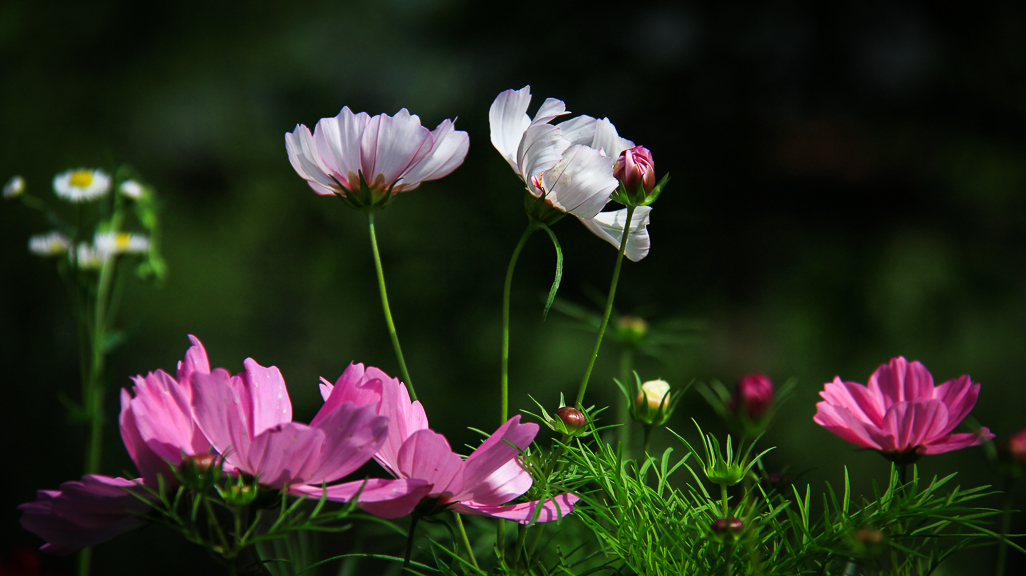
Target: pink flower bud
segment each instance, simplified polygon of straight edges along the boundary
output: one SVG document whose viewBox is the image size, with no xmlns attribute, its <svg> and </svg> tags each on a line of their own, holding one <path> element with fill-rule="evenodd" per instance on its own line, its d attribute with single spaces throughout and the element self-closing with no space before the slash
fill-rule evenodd
<svg viewBox="0 0 1026 576">
<path fill-rule="evenodd" d="M 745 375 L 738 381 L 731 399 L 729 407 L 730 411 L 736 415 L 744 414 L 751 421 L 758 421 L 764 416 L 772 404 L 775 390 L 772 382 L 766 374 L 757 372 Z"/>
<path fill-rule="evenodd" d="M 651 152 L 642 146 L 638 146 L 623 151 L 615 162 L 613 170 L 613 174 L 624 186 L 629 193 L 635 192 L 641 183 L 646 194 L 655 188 L 656 182 L 654 168 L 654 163 Z"/>
<path fill-rule="evenodd" d="M 1026 429 L 1023 430 L 1014 435 L 1007 440 L 1006 448 L 1008 453 L 1012 459 L 1021 464 L 1026 464 Z"/>
</svg>

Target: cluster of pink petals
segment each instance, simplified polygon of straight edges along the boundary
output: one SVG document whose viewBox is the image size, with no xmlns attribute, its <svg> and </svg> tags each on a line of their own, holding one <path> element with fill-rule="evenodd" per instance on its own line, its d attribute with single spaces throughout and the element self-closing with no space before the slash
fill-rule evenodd
<svg viewBox="0 0 1026 576">
<path fill-rule="evenodd" d="M 179 465 L 184 456 L 206 453 L 211 446 L 199 431 L 192 417 L 190 390 L 180 382 L 187 382 L 193 374 L 210 372 L 205 350 L 196 338 L 189 336 L 193 343 L 182 362 L 178 363 L 177 380 L 161 370 L 134 378 L 133 395 L 123 389 L 121 397 L 122 408 L 119 420 L 122 439 L 142 478 L 129 480 L 98 475 L 86 475 L 79 481 L 64 482 L 57 490 L 42 490 L 37 493 L 37 500 L 19 506 L 23 513 L 21 520 L 23 527 L 47 540 L 40 550 L 56 554 L 66 554 L 107 540 L 143 523 L 140 515 L 150 510 L 145 501 L 151 492 L 160 490 L 160 477 L 166 486 L 173 486 L 175 479 L 169 467 Z"/>
<path fill-rule="evenodd" d="M 196 423 L 217 452 L 224 458 L 226 469 L 235 469 L 255 477 L 261 485 L 299 495 L 319 497 L 324 483 L 333 482 L 351 473 L 368 461 L 383 444 L 389 431 L 388 419 L 377 414 L 374 406 L 340 402 L 324 405 L 309 425 L 292 421 L 292 408 L 285 383 L 278 369 L 263 367 L 252 359 L 246 359 L 243 373 L 232 376 L 221 367 L 206 373 L 196 373 L 191 377 L 192 405 Z M 332 486 L 331 493 L 336 500 L 347 500 L 360 491 L 360 504 L 373 513 L 390 518 L 408 515 L 427 489 L 426 483 L 415 480 L 377 480 L 359 480 Z"/>
<path fill-rule="evenodd" d="M 972 383 L 968 374 L 935 386 L 932 375 L 919 361 L 908 362 L 904 357 L 898 357 L 879 367 L 870 377 L 867 385 L 843 381 L 837 376 L 820 394 L 824 400 L 818 403 L 814 421 L 841 438 L 857 445 L 878 450 L 886 455 L 895 457 L 942 453 L 980 444 L 995 437 L 985 426 L 977 432 L 951 434 L 957 425 L 967 416 L 977 401 L 980 385 Z"/>
<path fill-rule="evenodd" d="M 261 485 L 319 499 L 322 484 L 342 478 L 368 461 L 387 439 L 387 419 L 378 415 L 374 407 L 358 407 L 349 402 L 324 406 L 310 425 L 291 422 L 291 405 L 282 377 L 276 368 L 265 368 L 247 358 L 244 372 L 233 377 L 224 369 L 211 370 L 203 344 L 190 335 L 192 343 L 174 378 L 161 370 L 134 378 L 133 395 L 122 390 L 122 408 L 119 420 L 122 438 L 142 477 L 131 480 L 94 475 L 62 484 L 58 490 L 39 490 L 36 501 L 21 505 L 23 527 L 47 540 L 41 550 L 62 555 L 105 541 L 142 523 L 152 493 L 176 485 L 173 470 L 185 457 L 218 452 L 228 473 L 244 472 L 255 477 Z M 430 488 L 426 482 L 414 479 L 373 479 L 332 485 L 333 500 L 347 501 L 358 493 L 361 507 L 387 519 L 409 514 Z"/>
<path fill-rule="evenodd" d="M 382 114 L 371 117 L 365 112 L 355 114 L 345 106 L 338 116 L 320 119 L 312 132 L 304 125 L 298 124 L 294 131 L 285 135 L 287 153 L 294 169 L 316 193 L 324 195 L 337 194 L 345 195 L 360 188 L 361 174 L 372 191 L 394 193 L 416 189 L 422 182 L 441 178 L 452 172 L 463 162 L 469 147 L 469 138 L 466 132 L 455 130 L 452 120 L 445 119 L 433 132 L 422 126 L 419 117 L 402 108 L 394 117 Z"/>
<path fill-rule="evenodd" d="M 620 137 L 608 118 L 600 120 L 584 115 L 553 125 L 551 121 L 567 113 L 564 102 L 551 98 L 546 99 L 532 119 L 526 112 L 531 102 L 530 85 L 518 90 L 511 89 L 500 93 L 491 106 L 489 116 L 492 143 L 523 181 L 531 195 L 544 199 L 558 210 L 574 215 L 595 234 L 619 248 L 626 221 L 627 210 L 601 212 L 619 183 L 613 174 L 614 161 L 623 151 L 634 147 L 633 142 Z M 649 207 L 639 207 L 630 222 L 627 253 L 629 258 L 636 261 L 647 255 L 650 243 L 647 230 Z"/>
<path fill-rule="evenodd" d="M 418 497 L 428 507 L 427 513 L 446 509 L 468 514 L 502 518 L 526 524 L 536 517 L 538 522 L 554 521 L 571 512 L 579 497 L 572 494 L 563 494 L 547 499 L 540 506 L 538 501 L 506 505 L 510 501 L 526 492 L 532 485 L 532 478 L 521 466 L 517 458 L 520 452 L 529 446 L 540 428 L 535 423 L 521 424 L 519 416 L 512 418 L 487 439 L 465 460 L 454 453 L 444 437 L 428 428 L 428 422 L 420 401 L 412 402 L 406 389 L 400 382 L 375 368 L 352 363 L 334 385 L 324 381 L 321 387 L 326 410 L 344 402 L 373 406 L 389 421 L 388 435 L 375 457 L 395 478 L 424 481 L 430 489 Z M 328 498 L 335 498 L 335 488 L 327 487 Z"/>
</svg>

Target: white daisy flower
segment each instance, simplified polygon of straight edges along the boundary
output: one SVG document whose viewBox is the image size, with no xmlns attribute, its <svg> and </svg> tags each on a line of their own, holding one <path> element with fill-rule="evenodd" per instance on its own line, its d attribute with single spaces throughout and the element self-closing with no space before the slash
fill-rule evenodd
<svg viewBox="0 0 1026 576">
<path fill-rule="evenodd" d="M 29 251 L 34 254 L 45 257 L 57 255 L 66 252 L 70 246 L 70 240 L 64 235 L 58 231 L 52 231 L 48 233 L 39 235 L 34 235 L 29 238 Z"/>
<path fill-rule="evenodd" d="M 141 184 L 134 180 L 126 180 L 120 184 L 118 189 L 120 193 L 127 197 L 137 200 L 143 196 L 144 190 Z"/>
<path fill-rule="evenodd" d="M 54 176 L 53 187 L 57 196 L 75 203 L 95 200 L 103 196 L 110 190 L 111 180 L 107 174 L 100 170 L 83 169 L 71 170 Z"/>
<path fill-rule="evenodd" d="M 18 196 L 24 192 L 26 186 L 25 181 L 21 176 L 16 175 L 9 179 L 5 184 L 2 190 L 2 197 L 6 199 L 12 198 Z"/>
<path fill-rule="evenodd" d="M 145 253 L 149 248 L 149 239 L 144 236 L 123 232 L 108 232 L 106 233 L 97 233 L 94 239 L 94 245 L 96 250 L 105 256 L 114 255 L 124 253 Z"/>
</svg>

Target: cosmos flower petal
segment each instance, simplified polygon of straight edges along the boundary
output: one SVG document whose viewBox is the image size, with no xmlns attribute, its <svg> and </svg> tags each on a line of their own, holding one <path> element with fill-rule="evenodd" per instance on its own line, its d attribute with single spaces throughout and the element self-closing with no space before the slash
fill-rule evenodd
<svg viewBox="0 0 1026 576">
<path fill-rule="evenodd" d="M 507 506 L 488 506 L 473 502 L 463 502 L 453 505 L 452 510 L 467 514 L 492 517 L 515 521 L 521 524 L 529 524 L 533 518 L 539 502 L 535 501 Z M 538 515 L 537 522 L 549 522 L 558 520 L 573 511 L 579 497 L 573 494 L 566 493 L 545 500 Z"/>
<path fill-rule="evenodd" d="M 430 493 L 431 485 L 422 480 L 402 479 L 385 479 L 371 478 L 371 479 L 348 482 L 325 487 L 310 485 L 298 485 L 290 488 L 290 493 L 318 500 L 323 495 L 328 500 L 339 502 L 348 502 L 358 493 L 358 503 L 361 509 L 380 518 L 392 519 L 410 515 L 418 503 Z"/>
<path fill-rule="evenodd" d="M 582 145 L 573 145 L 564 151 L 560 160 L 552 169 L 545 171 L 543 177 L 543 187 L 548 193 L 547 197 L 556 208 L 584 219 L 595 218 L 608 202 L 610 196 L 619 184 L 612 174 L 613 160 L 601 154 L 598 150 Z"/>
<path fill-rule="evenodd" d="M 648 255 L 651 243 L 647 228 L 651 206 L 638 206 L 632 216 L 625 256 L 632 261 L 639 261 Z M 592 219 L 580 218 L 581 222 L 598 237 L 608 242 L 618 249 L 626 222 L 627 208 L 617 211 L 601 212 Z"/>
</svg>

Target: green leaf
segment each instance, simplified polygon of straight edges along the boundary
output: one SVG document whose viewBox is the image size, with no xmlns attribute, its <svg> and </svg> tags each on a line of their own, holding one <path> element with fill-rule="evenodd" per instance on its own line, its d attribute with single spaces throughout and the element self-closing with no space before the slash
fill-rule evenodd
<svg viewBox="0 0 1026 576">
<path fill-rule="evenodd" d="M 547 318 L 547 314 L 554 300 L 560 284 L 563 270 L 563 257 L 560 245 L 555 235 L 549 227 L 544 224 L 538 224 L 542 229 L 546 231 L 553 243 L 555 248 L 557 257 L 555 277 L 549 292 L 543 312 L 543 319 Z"/>
</svg>

